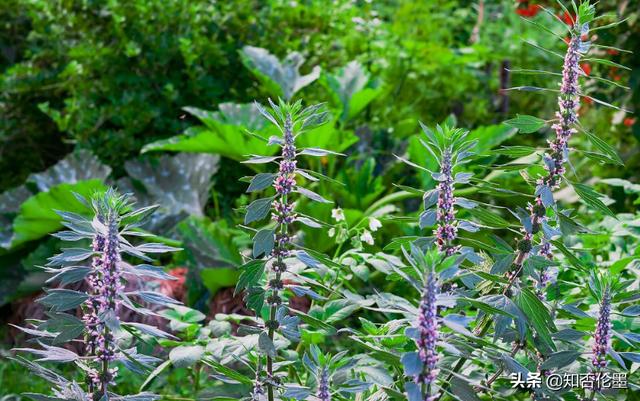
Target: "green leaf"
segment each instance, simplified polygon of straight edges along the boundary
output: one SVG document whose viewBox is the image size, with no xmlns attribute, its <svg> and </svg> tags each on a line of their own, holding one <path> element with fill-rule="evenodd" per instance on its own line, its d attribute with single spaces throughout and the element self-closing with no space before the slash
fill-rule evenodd
<svg viewBox="0 0 640 401">
<path fill-rule="evenodd" d="M 246 214 L 244 220 L 244 224 L 247 224 L 264 219 L 268 214 L 271 208 L 272 202 L 275 197 L 269 197 L 267 198 L 257 199 L 247 206 Z"/>
<path fill-rule="evenodd" d="M 580 356 L 580 352 L 572 350 L 567 350 L 551 354 L 542 364 L 539 369 L 558 369 L 566 367 L 572 363 Z"/>
<path fill-rule="evenodd" d="M 264 272 L 266 262 L 263 260 L 253 260 L 240 267 L 241 273 L 236 286 L 236 293 L 253 286 L 257 284 L 262 277 Z"/>
<path fill-rule="evenodd" d="M 275 178 L 277 174 L 269 173 L 259 173 L 252 178 L 249 186 L 246 192 L 251 192 L 261 190 L 266 188 L 270 186 Z"/>
<path fill-rule="evenodd" d="M 525 115 L 517 115 L 516 118 L 505 121 L 505 124 L 518 129 L 522 133 L 532 133 L 536 132 L 545 125 L 545 120 L 533 116 Z"/>
<path fill-rule="evenodd" d="M 533 292 L 528 289 L 523 289 L 516 298 L 516 302 L 542 341 L 553 350 L 557 349 L 551 337 L 551 331 L 555 332 L 556 330 L 552 317 L 546 307 Z"/>
<path fill-rule="evenodd" d="M 604 196 L 598 193 L 589 186 L 584 184 L 576 183 L 571 183 L 575 191 L 586 204 L 595 209 L 601 212 L 614 218 L 616 218 L 615 214 L 599 199 Z"/>
<path fill-rule="evenodd" d="M 253 248 L 252 252 L 253 258 L 257 258 L 263 256 L 267 256 L 270 254 L 274 247 L 275 238 L 274 233 L 274 229 L 263 229 L 258 231 L 255 235 L 253 239 Z"/>
<path fill-rule="evenodd" d="M 171 350 L 169 354 L 169 358 L 171 362 L 175 367 L 179 368 L 183 368 L 192 366 L 200 360 L 204 353 L 205 349 L 203 346 L 197 345 L 191 346 L 179 346 Z"/>
<path fill-rule="evenodd" d="M 615 149 L 610 145 L 606 142 L 596 136 L 595 135 L 585 131 L 583 131 L 588 138 L 594 146 L 604 154 L 608 156 L 613 162 L 619 165 L 624 165 L 623 161 L 620 157 Z"/>
<path fill-rule="evenodd" d="M 54 186 L 47 192 L 41 192 L 31 197 L 21 205 L 20 211 L 13 223 L 14 236 L 11 243 L 12 247 L 34 240 L 39 239 L 50 233 L 57 231 L 63 227 L 61 223 L 62 219 L 54 210 L 62 210 L 80 213 L 87 211 L 86 207 L 75 197 L 74 192 L 88 198 L 96 192 L 105 190 L 106 186 L 99 180 L 95 179 L 71 184 L 59 184 Z"/>
<path fill-rule="evenodd" d="M 264 354 L 273 358 L 277 357 L 277 352 L 274 344 L 272 340 L 267 333 L 263 331 L 259 334 L 258 343 L 259 348 Z"/>
<path fill-rule="evenodd" d="M 86 293 L 64 289 L 50 289 L 46 291 L 46 295 L 38 300 L 38 302 L 51 307 L 54 311 L 64 311 L 78 307 L 80 305 L 90 297 Z"/>
</svg>

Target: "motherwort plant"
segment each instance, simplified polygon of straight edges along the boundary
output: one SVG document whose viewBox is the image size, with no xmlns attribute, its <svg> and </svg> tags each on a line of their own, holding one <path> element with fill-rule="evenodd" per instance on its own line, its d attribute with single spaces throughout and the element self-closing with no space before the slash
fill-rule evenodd
<svg viewBox="0 0 640 401">
<path fill-rule="evenodd" d="M 560 75 L 561 79 L 557 102 L 558 106 L 551 128 L 556 137 L 548 140 L 548 148 L 543 157 L 546 175 L 536 178 L 535 200 L 528 205 L 526 212 L 523 208 L 517 211 L 517 215 L 522 224 L 523 233 L 517 245 L 517 253 L 510 275 L 510 285 L 522 274 L 524 262 L 530 254 L 535 254 L 552 261 L 553 255 L 551 244 L 552 239 L 560 234 L 560 221 L 566 214 L 558 209 L 552 191 L 559 189 L 563 180 L 567 180 L 565 175 L 571 150 L 569 142 L 573 135 L 582 130 L 598 152 L 590 152 L 595 158 L 617 164 L 623 164 L 615 150 L 594 135 L 584 130 L 579 121 L 580 97 L 605 106 L 616 107 L 587 95 L 582 92 L 579 78 L 584 77 L 608 84 L 620 85 L 602 78 L 587 76 L 581 66 L 581 62 L 612 63 L 605 60 L 587 57 L 591 49 L 598 48 L 609 49 L 608 47 L 595 45 L 590 42 L 590 35 L 601 28 L 590 29 L 590 23 L 596 20 L 594 6 L 587 1 L 577 6 L 573 3 L 574 15 L 564 8 L 565 15 L 570 19 L 568 26 L 563 23 L 569 37 L 564 38 L 567 45 L 563 60 L 562 74 L 549 73 L 535 70 L 513 70 L 517 72 L 556 75 Z M 571 183 L 574 189 L 587 203 L 608 214 L 612 213 L 598 200 L 600 196 L 587 186 L 577 183 Z M 544 126 L 545 121 L 531 116 L 521 116 L 506 123 L 528 132 L 533 132 Z M 545 288 L 549 281 L 549 273 L 543 268 L 539 273 L 537 282 L 539 296 L 543 297 Z M 552 209 L 555 226 L 550 225 L 548 209 Z M 529 90 L 533 87 L 519 87 L 514 89 Z M 537 233 L 541 233 L 539 240 L 535 240 Z M 532 88 L 537 91 L 543 88 Z"/>
<path fill-rule="evenodd" d="M 438 182 L 436 188 L 424 193 L 424 211 L 420 214 L 419 224 L 420 228 L 433 227 L 433 237 L 427 242 L 435 244 L 440 255 L 430 263 L 425 263 L 425 256 L 416 245 L 411 245 L 411 253 L 405 255 L 422 279 L 422 286 L 416 286 L 415 281 L 409 279 L 421 294 L 416 326 L 409 329 L 406 334 L 416 341 L 417 352 L 409 352 L 402 357 L 406 375 L 413 376 L 414 381 L 405 386 L 410 401 L 433 401 L 440 395 L 435 389 L 435 383 L 438 373 L 437 363 L 439 358 L 436 346 L 439 340 L 438 298 L 441 290 L 435 270 L 436 265 L 453 256 L 464 256 L 453 263 L 449 263 L 450 269 L 457 269 L 457 265 L 467 257 L 472 259 L 476 256 L 470 248 L 464 248 L 456 243 L 459 229 L 471 232 L 478 231 L 479 227 L 470 221 L 457 219 L 455 206 L 471 209 L 477 204 L 467 199 L 454 196 L 455 185 L 468 183 L 473 174 L 465 172 L 455 172 L 475 154 L 471 151 L 477 142 L 467 140 L 468 131 L 438 126 L 435 132 L 422 124 L 425 139 L 421 139 L 421 143 L 435 159 L 439 168 L 439 172 L 430 172 L 433 179 Z M 405 160 L 400 159 L 413 166 L 423 168 Z"/>
<path fill-rule="evenodd" d="M 159 243 L 133 244 L 126 237 L 144 237 L 146 233 L 136 228 L 155 210 L 153 206 L 134 210 L 128 195 L 120 195 L 110 188 L 106 193 L 94 195 L 90 203 L 78 195 L 78 200 L 92 209 L 92 218 L 87 218 L 76 213 L 59 212 L 67 229 L 54 235 L 64 241 L 91 241 L 88 247 L 64 248 L 61 254 L 51 257 L 44 270 L 54 275 L 47 283 L 58 283 L 62 286 L 81 283 L 84 291 L 61 288 L 48 289 L 39 302 L 49 307 L 48 320 L 31 322 L 31 326 L 20 329 L 36 337 L 40 348 L 20 348 L 15 350 L 29 352 L 41 357 L 34 362 L 18 357 L 18 361 L 32 369 L 34 373 L 54 384 L 54 393 L 58 399 L 80 401 L 118 399 L 127 398 L 113 393 L 111 389 L 118 375 L 119 364 L 138 372 L 149 368 L 157 358 L 141 355 L 131 345 L 132 336 L 151 334 L 156 337 L 169 337 L 169 335 L 154 327 L 145 324 L 120 321 L 119 312 L 124 308 L 147 315 L 154 313 L 140 304 L 145 303 L 164 305 L 178 303 L 161 294 L 143 288 L 140 278 L 174 279 L 159 267 L 148 263 L 153 260 L 146 253 L 160 253 L 177 250 Z M 74 362 L 85 374 L 86 387 L 66 379 L 35 363 L 44 361 L 57 362 Z M 84 353 L 78 354 L 70 349 L 59 346 L 64 342 L 84 342 Z M 148 262 L 134 266 L 124 261 L 125 255 Z M 139 393 L 135 399 L 152 400 L 158 397 L 150 393 Z M 80 318 L 72 312 L 79 308 Z M 141 287 L 137 290 L 129 290 L 130 287 Z"/>
<path fill-rule="evenodd" d="M 298 166 L 298 156 L 321 157 L 336 153 L 317 148 L 296 148 L 296 138 L 311 128 L 323 123 L 327 116 L 321 104 L 302 108 L 301 103 L 288 104 L 281 101 L 278 106 L 270 101 L 272 110 L 268 111 L 257 105 L 263 115 L 279 129 L 281 136 L 268 138 L 269 144 L 278 146 L 282 149 L 278 156 L 253 156 L 245 163 L 252 164 L 278 163 L 277 173 L 259 173 L 252 178 L 247 193 L 262 190 L 271 186 L 274 190 L 274 195 L 256 200 L 248 205 L 244 221 L 246 225 L 263 220 L 271 213 L 271 222 L 255 232 L 252 260 L 245 264 L 236 289 L 245 291 L 247 303 L 259 316 L 264 318 L 264 329 L 260 334 L 259 346 L 266 359 L 263 381 L 269 401 L 275 400 L 274 389 L 280 385 L 280 379 L 276 377 L 274 361 L 278 354 L 273 340 L 278 332 L 291 341 L 299 341 L 298 323 L 300 318 L 291 316 L 286 301 L 286 289 L 296 294 L 314 293 L 303 286 L 291 285 L 289 280 L 284 280 L 290 264 L 294 262 L 294 258 L 309 266 L 317 266 L 318 262 L 295 243 L 294 223 L 301 223 L 314 228 L 322 227 L 319 222 L 296 211 L 295 195 L 300 195 L 312 201 L 324 203 L 330 202 L 302 185 L 302 180 L 316 182 L 322 175 Z M 266 267 L 270 270 L 263 286 L 263 274 Z"/>
</svg>

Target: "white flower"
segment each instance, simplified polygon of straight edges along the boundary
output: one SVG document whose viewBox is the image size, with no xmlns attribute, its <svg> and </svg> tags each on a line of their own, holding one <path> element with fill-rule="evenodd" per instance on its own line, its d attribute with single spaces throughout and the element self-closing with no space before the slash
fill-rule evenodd
<svg viewBox="0 0 640 401">
<path fill-rule="evenodd" d="M 370 232 L 368 230 L 364 230 L 360 237 L 360 240 L 370 245 L 373 245 L 374 243 L 374 239 Z"/>
<path fill-rule="evenodd" d="M 340 208 L 334 208 L 336 209 L 332 209 L 331 215 L 332 213 L 332 218 L 336 220 L 337 222 L 346 220 L 345 219 L 345 218 L 343 210 Z"/>
<path fill-rule="evenodd" d="M 374 217 L 370 217 L 369 220 L 369 229 L 374 232 L 381 228 L 382 226 L 381 222 L 376 218 Z"/>
</svg>

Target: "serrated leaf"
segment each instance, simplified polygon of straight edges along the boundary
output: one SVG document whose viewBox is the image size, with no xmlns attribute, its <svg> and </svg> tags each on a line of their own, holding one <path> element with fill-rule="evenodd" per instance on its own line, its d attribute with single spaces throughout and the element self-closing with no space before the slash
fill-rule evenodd
<svg viewBox="0 0 640 401">
<path fill-rule="evenodd" d="M 522 133 L 532 133 L 536 132 L 545 125 L 546 121 L 533 116 L 525 115 L 517 115 L 516 118 L 505 121 L 505 125 L 506 124 L 513 127 L 518 129 Z"/>
</svg>

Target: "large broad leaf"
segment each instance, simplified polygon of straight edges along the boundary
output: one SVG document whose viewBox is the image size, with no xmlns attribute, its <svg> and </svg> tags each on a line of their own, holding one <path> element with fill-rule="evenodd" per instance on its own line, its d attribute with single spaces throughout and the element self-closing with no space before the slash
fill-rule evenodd
<svg viewBox="0 0 640 401">
<path fill-rule="evenodd" d="M 31 174 L 27 180 L 30 185 L 22 185 L 0 194 L 0 247 L 7 248 L 11 247 L 14 235 L 12 224 L 15 218 L 20 211 L 21 204 L 34 195 L 34 191 L 46 192 L 55 186 L 63 183 L 74 184 L 91 179 L 105 180 L 111 172 L 111 168 L 103 164 L 90 152 L 86 150 L 78 150 L 70 154 L 53 166 L 40 173 Z"/>
<path fill-rule="evenodd" d="M 265 49 L 251 46 L 245 46 L 240 52 L 241 58 L 243 63 L 261 82 L 269 93 L 274 96 L 290 100 L 296 92 L 316 80 L 320 74 L 320 67 L 316 66 L 312 69 L 311 73 L 307 75 L 300 75 L 299 69 L 304 62 L 304 58 L 300 53 L 294 52 L 287 55 L 284 60 L 280 60 Z"/>
<path fill-rule="evenodd" d="M 320 81 L 329 91 L 337 104 L 341 105 L 342 109 L 340 120 L 344 122 L 358 114 L 363 109 L 382 92 L 382 87 L 376 80 L 372 80 L 369 73 L 365 69 L 358 61 L 352 61 L 344 67 L 338 70 L 336 74 L 324 73 Z"/>
<path fill-rule="evenodd" d="M 77 193 L 89 198 L 93 193 L 107 189 L 100 180 L 95 179 L 71 184 L 59 184 L 53 187 L 47 192 L 42 192 L 30 198 L 21 205 L 20 212 L 13 223 L 14 235 L 11 244 L 12 248 L 28 241 L 39 239 L 62 228 L 61 218 L 54 210 L 62 210 L 81 213 L 86 211 L 86 207 L 80 203 L 73 193 Z"/>
<path fill-rule="evenodd" d="M 547 308 L 534 293 L 527 289 L 523 289 L 520 294 L 516 297 L 516 303 L 527 317 L 528 321 L 540 338 L 550 349 L 555 350 L 556 348 L 554 343 L 551 337 L 551 333 L 557 331 L 552 318 Z"/>
<path fill-rule="evenodd" d="M 129 175 L 143 184 L 146 196 L 135 193 L 141 204 L 157 204 L 161 206 L 159 212 L 170 215 L 177 215 L 183 212 L 190 215 L 202 216 L 211 185 L 211 178 L 218 168 L 219 157 L 211 155 L 191 155 L 183 153 L 173 156 L 164 155 L 159 158 L 146 158 L 139 160 L 133 160 L 125 162 L 125 168 Z"/>
<path fill-rule="evenodd" d="M 75 183 L 91 179 L 106 179 L 111 172 L 111 168 L 101 163 L 100 160 L 89 151 L 81 149 L 69 154 L 63 159 L 50 168 L 43 172 L 29 175 L 28 181 L 33 182 L 39 191 L 44 192 L 61 183 Z"/>
<path fill-rule="evenodd" d="M 192 107 L 184 108 L 187 112 L 199 119 L 206 126 L 198 126 L 187 129 L 184 134 L 147 144 L 142 150 L 143 153 L 153 151 L 175 151 L 193 153 L 207 153 L 218 154 L 237 161 L 244 161 L 247 154 L 274 154 L 278 148 L 274 146 L 267 146 L 267 141 L 252 136 L 248 132 L 254 133 L 265 138 L 277 133 L 277 129 L 262 117 L 255 103 L 245 104 L 224 103 L 219 105 L 219 111 L 212 112 Z"/>
</svg>

